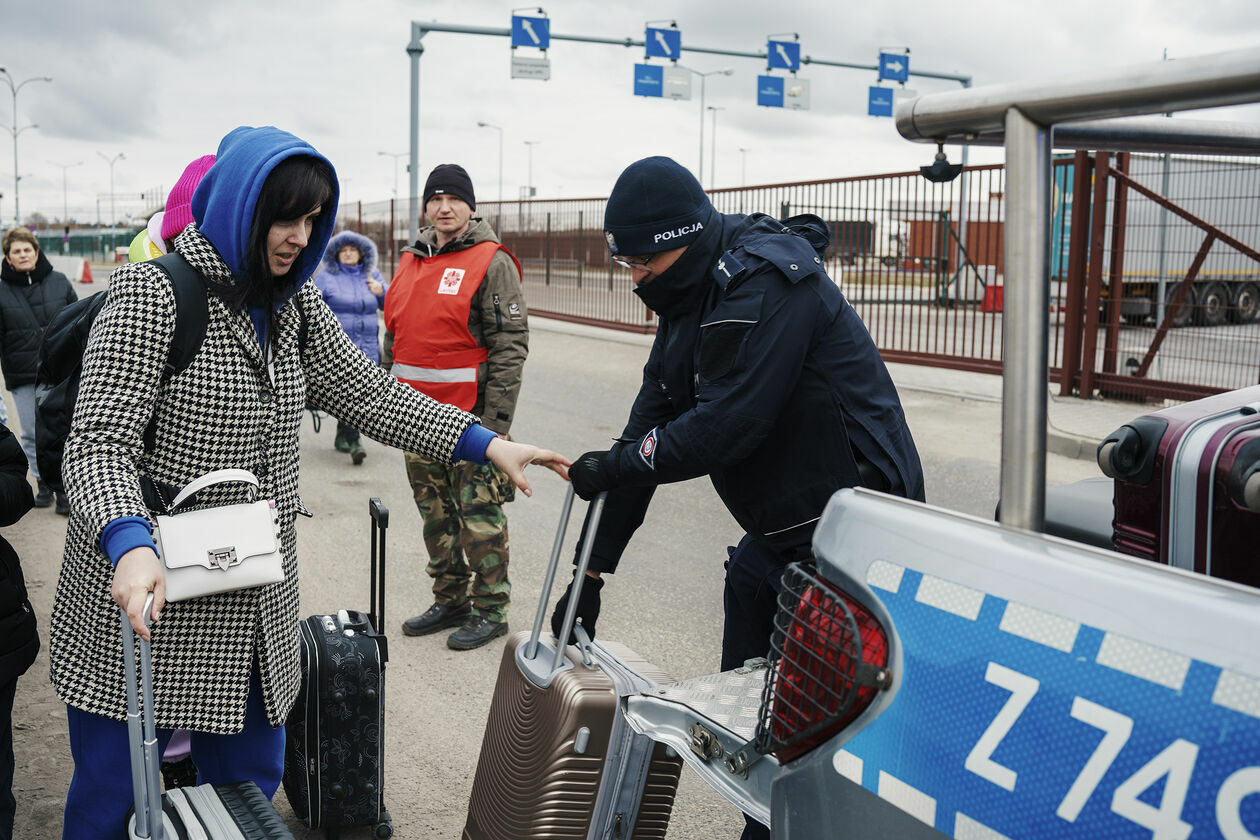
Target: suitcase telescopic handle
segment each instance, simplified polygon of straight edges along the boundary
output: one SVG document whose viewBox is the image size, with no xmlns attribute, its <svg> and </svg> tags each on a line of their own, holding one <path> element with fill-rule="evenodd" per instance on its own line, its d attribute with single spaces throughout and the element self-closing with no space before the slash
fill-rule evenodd
<svg viewBox="0 0 1260 840">
<path fill-rule="evenodd" d="M 369 616 L 374 629 L 384 635 L 386 543 L 386 534 L 389 522 L 389 511 L 378 498 L 372 496 L 369 500 L 369 510 L 373 522 L 371 552 L 371 587 Z"/>
<path fill-rule="evenodd" d="M 525 652 L 525 658 L 531 660 L 536 657 L 544 620 L 547 614 L 551 594 L 576 493 L 571 483 L 565 495 L 559 521 L 534 623 Z M 564 644 L 573 629 L 580 592 L 584 582 L 607 493 L 600 493 L 590 505 L 590 518 L 579 556 L 573 588 L 562 626 L 562 633 L 557 641 L 556 660 L 552 670 L 558 669 L 563 657 Z"/>
<path fill-rule="evenodd" d="M 134 803 L 136 837 L 164 840 L 163 808 L 161 804 L 160 769 L 154 707 L 152 665 L 150 643 L 135 635 L 126 611 L 120 607 L 120 626 L 123 646 L 127 704 L 127 722 Z M 145 625 L 149 627 L 154 595 L 151 591 L 146 598 L 143 613 Z M 137 696 L 136 651 L 137 642 L 140 649 L 140 697 Z"/>
</svg>

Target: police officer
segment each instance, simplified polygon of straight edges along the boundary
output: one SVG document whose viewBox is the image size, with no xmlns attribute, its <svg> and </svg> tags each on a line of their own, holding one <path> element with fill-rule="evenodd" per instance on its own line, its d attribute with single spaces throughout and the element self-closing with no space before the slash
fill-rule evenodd
<svg viewBox="0 0 1260 840">
<path fill-rule="evenodd" d="M 894 386 L 864 324 L 827 274 L 822 260 L 829 237 L 825 221 L 810 214 L 780 222 L 766 215 L 718 214 L 694 176 L 670 158 L 651 157 L 632 164 L 620 175 L 607 202 L 603 229 L 614 260 L 631 271 L 635 294 L 660 317 L 658 329 L 625 430 L 610 450 L 584 453 L 568 471 L 576 492 L 586 499 L 610 491 L 576 612 L 593 636 L 605 572 L 613 572 L 625 546 L 643 518 L 656 485 L 708 475 L 727 508 L 746 533 L 727 561 L 721 667 L 725 671 L 767 654 L 782 572 L 787 563 L 810 556 L 811 535 L 829 497 L 840 487 L 864 486 L 923 501 L 922 468 Z M 770 836 L 767 828 L 746 816 L 745 840 Z M 573 588 L 569 586 L 551 617 L 556 634 Z"/>
</svg>

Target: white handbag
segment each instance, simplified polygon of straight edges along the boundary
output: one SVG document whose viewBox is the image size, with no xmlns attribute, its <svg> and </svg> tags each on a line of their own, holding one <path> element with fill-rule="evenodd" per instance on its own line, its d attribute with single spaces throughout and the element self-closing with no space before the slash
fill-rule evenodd
<svg viewBox="0 0 1260 840">
<path fill-rule="evenodd" d="M 158 515 L 153 537 L 165 570 L 167 601 L 181 601 L 217 593 L 277 583 L 284 579 L 278 514 L 274 501 L 262 500 L 201 509 L 182 513 L 173 513 L 183 502 L 202 489 L 224 482 L 243 482 L 253 486 L 257 495 L 258 480 L 251 472 L 237 469 L 225 469 L 209 473 L 191 482 L 175 498 L 170 507 L 171 515 Z"/>
</svg>

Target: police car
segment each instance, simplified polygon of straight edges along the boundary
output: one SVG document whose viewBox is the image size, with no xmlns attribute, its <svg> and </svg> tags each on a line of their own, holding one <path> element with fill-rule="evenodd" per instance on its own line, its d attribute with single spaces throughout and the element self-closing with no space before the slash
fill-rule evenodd
<svg viewBox="0 0 1260 840">
<path fill-rule="evenodd" d="M 814 537 L 816 566 L 791 568 L 780 603 L 772 663 L 752 662 L 735 672 L 690 680 L 622 700 L 631 725 L 674 747 L 704 779 L 737 805 L 772 827 L 774 838 L 1101 838 L 1247 840 L 1260 832 L 1260 591 L 865 490 L 842 490 L 833 497 Z"/>
</svg>

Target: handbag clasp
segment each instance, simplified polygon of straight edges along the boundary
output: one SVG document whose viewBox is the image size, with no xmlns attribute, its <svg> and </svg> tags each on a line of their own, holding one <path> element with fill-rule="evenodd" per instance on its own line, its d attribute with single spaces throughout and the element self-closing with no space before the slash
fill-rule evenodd
<svg viewBox="0 0 1260 840">
<path fill-rule="evenodd" d="M 225 571 L 230 567 L 239 563 L 234 545 L 233 546 L 211 549 L 208 552 L 208 556 L 211 566 L 216 566 L 221 570 Z"/>
</svg>

